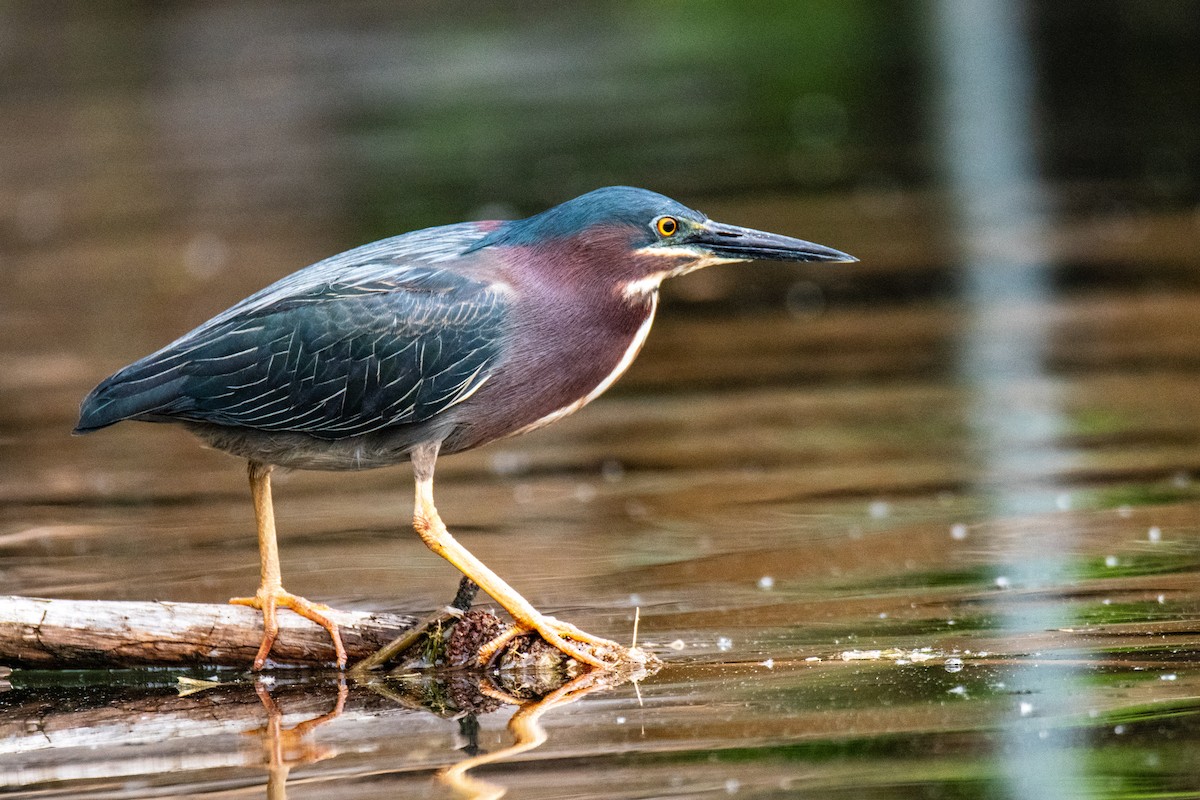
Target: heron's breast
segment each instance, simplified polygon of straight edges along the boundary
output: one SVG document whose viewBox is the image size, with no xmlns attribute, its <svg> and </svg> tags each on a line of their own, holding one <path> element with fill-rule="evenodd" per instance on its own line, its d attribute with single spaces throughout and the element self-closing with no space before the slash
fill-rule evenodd
<svg viewBox="0 0 1200 800">
<path fill-rule="evenodd" d="M 657 302 L 657 293 L 633 300 L 606 292 L 601 298 L 580 296 L 544 297 L 515 309 L 501 364 L 493 375 L 473 396 L 463 403 L 458 415 L 458 427 L 445 443 L 444 451 L 464 450 L 503 437 L 534 430 L 569 415 L 603 393 L 629 368 L 649 334 Z"/>
</svg>

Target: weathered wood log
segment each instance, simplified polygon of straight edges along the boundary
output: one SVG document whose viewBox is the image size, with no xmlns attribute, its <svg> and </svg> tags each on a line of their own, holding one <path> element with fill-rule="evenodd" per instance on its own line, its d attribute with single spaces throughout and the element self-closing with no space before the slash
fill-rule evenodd
<svg viewBox="0 0 1200 800">
<path fill-rule="evenodd" d="M 15 667 L 65 668 L 191 665 L 249 667 L 262 638 L 262 615 L 253 609 L 225 604 L 202 604 L 159 601 L 144 602 L 88 601 L 5 596 L 0 597 L 0 665 Z M 335 610 L 328 613 L 339 625 L 350 662 L 361 660 L 414 627 L 418 621 L 412 616 Z M 280 630 L 270 656 L 281 665 L 331 666 L 335 655 L 327 632 L 310 621 L 283 610 L 278 615 Z"/>
<path fill-rule="evenodd" d="M 89 601 L 0 596 L 0 667 L 54 669 L 146 667 L 247 667 L 252 663 L 262 638 L 262 617 L 257 611 L 243 606 L 167 602 Z M 475 595 L 476 586 L 465 577 L 451 606 L 423 620 L 404 615 L 332 610 L 326 612 L 339 626 L 354 678 L 365 678 L 370 671 L 400 664 L 400 668 L 441 665 L 454 667 L 477 666 L 484 648 L 507 627 L 489 611 L 466 611 Z M 280 629 L 270 656 L 280 666 L 333 666 L 334 650 L 326 630 L 297 615 L 285 612 L 278 615 Z M 581 665 L 531 632 L 509 639 L 491 658 L 492 664 L 506 670 L 529 671 L 553 682 L 576 673 Z M 612 644 L 582 645 L 620 670 L 646 670 L 654 661 L 652 656 Z"/>
</svg>

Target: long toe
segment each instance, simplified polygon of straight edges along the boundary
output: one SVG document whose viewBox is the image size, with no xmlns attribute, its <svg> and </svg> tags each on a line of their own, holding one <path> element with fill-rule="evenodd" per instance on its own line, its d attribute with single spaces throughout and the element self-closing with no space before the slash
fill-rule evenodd
<svg viewBox="0 0 1200 800">
<path fill-rule="evenodd" d="M 543 616 L 529 624 L 518 622 L 479 649 L 480 664 L 488 664 L 496 653 L 516 637 L 534 631 L 545 641 L 566 655 L 581 663 L 600 669 L 609 669 L 621 661 L 620 654 L 625 652 L 624 648 L 614 642 L 587 634 L 574 626 L 551 618 Z"/>
<path fill-rule="evenodd" d="M 339 669 L 345 667 L 347 660 L 346 652 L 342 642 L 338 625 L 325 612 L 331 611 L 330 607 L 324 604 L 315 603 L 302 597 L 283 592 L 278 597 L 278 605 L 285 607 L 325 628 L 329 634 L 335 651 L 336 663 Z"/>
<path fill-rule="evenodd" d="M 551 617 L 545 617 L 545 621 L 551 626 L 563 637 L 575 641 L 591 645 L 598 648 L 623 648 L 619 644 L 611 640 L 596 636 L 580 629 L 574 625 Z"/>
<path fill-rule="evenodd" d="M 316 623 L 328 631 L 332 642 L 338 667 L 343 669 L 348 658 L 341 639 L 338 625 L 324 613 L 331 610 L 327 605 L 316 603 L 290 593 L 282 588 L 261 587 L 254 597 L 237 597 L 230 600 L 231 604 L 251 607 L 262 611 L 264 619 L 264 636 L 253 665 L 254 670 L 262 670 L 278 632 L 278 624 L 276 620 L 276 606 L 287 608 L 299 615 Z"/>
<path fill-rule="evenodd" d="M 600 669 L 610 668 L 619 661 L 618 653 L 623 651 L 620 645 L 585 633 L 574 626 L 560 622 L 551 618 L 544 618 L 544 624 L 536 628 L 538 634 L 550 644 L 578 661 Z"/>
<path fill-rule="evenodd" d="M 254 597 L 239 597 L 229 599 L 231 604 L 251 607 L 261 611 L 263 616 L 263 637 L 251 668 L 256 671 L 262 669 L 273 645 L 278 632 L 278 625 L 275 613 L 279 595 L 260 587 L 259 591 Z"/>
</svg>

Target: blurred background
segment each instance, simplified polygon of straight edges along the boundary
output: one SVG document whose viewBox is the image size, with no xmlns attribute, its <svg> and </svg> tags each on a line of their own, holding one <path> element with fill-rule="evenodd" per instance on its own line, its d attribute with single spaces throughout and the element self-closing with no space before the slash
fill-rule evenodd
<svg viewBox="0 0 1200 800">
<path fill-rule="evenodd" d="M 1000 158 L 1005 133 L 1021 136 L 1010 172 L 990 188 L 1023 195 L 1025 212 L 1053 219 L 1052 242 L 1032 243 L 998 213 L 989 222 L 1000 253 L 1019 258 L 1053 245 L 1047 277 L 1053 287 L 1132 290 L 1194 284 L 1195 207 L 1200 169 L 1199 15 L 1189 2 L 1029 3 L 998 12 L 987 4 L 851 3 L 597 3 L 585 9 L 535 2 L 480 9 L 476 4 L 358 3 L 6 4 L 2 11 L 4 274 L 22 290 L 34 292 L 60 273 L 56 305 L 120 293 L 122 301 L 69 326 L 86 340 L 70 350 L 93 359 L 119 336 L 130 354 L 148 338 L 170 336 L 268 280 L 342 248 L 411 229 L 471 218 L 524 216 L 602 184 L 644 185 L 718 214 L 854 248 L 866 263 L 798 283 L 794 267 L 711 271 L 669 288 L 682 302 L 665 304 L 666 315 L 773 307 L 789 300 L 803 312 L 827 300 L 900 303 L 955 297 L 962 284 L 957 207 L 965 177 L 958 162 Z M 987 80 L 989 71 L 1005 86 L 963 88 L 960 80 Z M 978 64 L 955 65 L 955 47 L 975 53 Z M 98 296 L 97 285 L 118 273 L 126 280 Z M 1154 214 L 1169 227 L 1149 229 Z"/>
<path fill-rule="evenodd" d="M 722 221 L 795 235 L 854 253 L 858 265 L 749 264 L 709 269 L 669 283 L 644 355 L 605 398 L 557 426 L 440 464 L 439 504 L 452 531 L 541 607 L 622 640 L 640 607 L 643 632 L 673 665 L 642 690 L 641 733 L 612 723 L 633 713 L 632 691 L 572 712 L 530 769 L 500 773 L 521 797 L 589 796 L 794 796 L 914 797 L 1194 796 L 1200 674 L 1193 666 L 1200 590 L 1200 4 L 1188 0 L 712 2 L 356 2 L 0 3 L 0 593 L 63 597 L 219 601 L 253 587 L 258 563 L 242 466 L 173 429 L 129 424 L 81 440 L 68 437 L 81 397 L 99 380 L 279 277 L 333 253 L 391 234 L 468 219 L 523 217 L 603 184 L 632 184 L 665 193 Z M 290 590 L 343 607 L 424 611 L 448 601 L 457 577 L 407 533 L 411 487 L 404 468 L 358 475 L 290 474 L 276 490 L 285 580 Z M 98 788 L 53 765 L 87 758 L 91 777 L 134 781 L 108 797 L 262 784 L 233 739 L 213 738 L 207 770 L 165 776 L 100 752 L 58 749 L 19 738 L 0 758 L 6 789 L 64 795 Z M 355 755 L 310 767 L 323 797 L 426 790 L 429 770 L 458 758 L 444 721 L 404 719 L 383 741 L 327 734 Z M 4 693 L 19 731 L 28 707 L 61 697 Z M 146 740 L 145 753 L 170 760 L 174 744 Z M 504 740 L 503 719 L 484 723 L 493 743 Z M 587 795 L 587 769 L 606 780 Z M 393 770 L 381 785 L 356 779 Z"/>
</svg>

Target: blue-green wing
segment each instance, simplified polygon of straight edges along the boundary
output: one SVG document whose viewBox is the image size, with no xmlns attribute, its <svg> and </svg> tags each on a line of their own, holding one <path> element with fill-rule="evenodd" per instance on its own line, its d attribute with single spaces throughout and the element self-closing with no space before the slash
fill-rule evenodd
<svg viewBox="0 0 1200 800">
<path fill-rule="evenodd" d="M 389 259 L 356 261 L 351 269 L 324 270 L 320 279 L 303 271 L 250 298 L 158 352 L 131 365 L 100 384 L 84 402 L 78 431 L 92 430 L 124 419 L 183 420 L 272 431 L 304 432 L 321 438 L 340 439 L 396 426 L 426 422 L 466 398 L 488 379 L 500 358 L 507 308 L 503 287 L 433 264 L 401 266 Z"/>
</svg>

